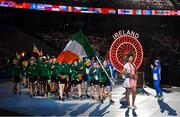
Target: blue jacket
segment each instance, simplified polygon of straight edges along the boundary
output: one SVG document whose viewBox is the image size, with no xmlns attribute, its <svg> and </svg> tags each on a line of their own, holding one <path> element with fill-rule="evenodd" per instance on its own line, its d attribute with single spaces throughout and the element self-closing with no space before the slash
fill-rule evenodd
<svg viewBox="0 0 180 117">
<path fill-rule="evenodd" d="M 161 80 L 161 68 L 159 64 L 158 66 L 156 66 L 152 69 L 153 77 L 154 80 Z"/>
</svg>

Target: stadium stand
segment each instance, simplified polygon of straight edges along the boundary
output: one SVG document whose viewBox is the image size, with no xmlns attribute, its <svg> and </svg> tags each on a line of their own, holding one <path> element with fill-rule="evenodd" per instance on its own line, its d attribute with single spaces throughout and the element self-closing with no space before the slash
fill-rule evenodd
<svg viewBox="0 0 180 117">
<path fill-rule="evenodd" d="M 174 9 L 179 8 L 179 4 L 180 5 L 178 0 L 72 0 L 74 1 L 70 0 L 14 0 L 20 2 L 24 2 L 39 3 L 59 4 L 64 5 L 81 6 L 101 7 L 105 7 L 122 8 L 139 9 Z"/>
</svg>

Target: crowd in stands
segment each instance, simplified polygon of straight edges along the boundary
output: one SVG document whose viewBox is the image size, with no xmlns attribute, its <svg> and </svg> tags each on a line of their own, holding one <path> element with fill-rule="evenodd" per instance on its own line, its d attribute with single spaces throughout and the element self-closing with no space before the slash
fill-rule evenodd
<svg viewBox="0 0 180 117">
<path fill-rule="evenodd" d="M 121 2 L 115 3 L 117 4 L 121 7 L 125 8 L 126 7 L 130 8 L 134 9 L 132 8 L 145 9 L 174 9 L 174 6 L 170 0 L 124 0 Z"/>
<path fill-rule="evenodd" d="M 174 6 L 170 0 L 143 0 L 142 2 L 146 3 L 150 8 L 157 9 L 174 9 Z"/>
<path fill-rule="evenodd" d="M 156 40 L 164 46 L 170 48 L 172 51 L 177 52 L 179 51 L 179 40 L 175 38 L 174 39 L 171 35 L 164 32 L 156 32 L 156 34 L 155 32 L 153 36 L 152 34 L 152 39 L 155 40 Z"/>
<path fill-rule="evenodd" d="M 124 8 L 129 8 L 136 9 L 134 8 L 147 9 L 173 9 L 176 7 L 173 7 L 179 5 L 179 2 L 173 2 L 170 0 L 72 0 L 74 1 L 70 0 L 21 0 L 23 1 L 34 2 L 41 3 L 58 4 L 68 5 L 77 6 L 84 6 L 101 7 L 107 7 Z"/>
<path fill-rule="evenodd" d="M 157 49 L 162 50 L 167 50 L 167 49 L 173 53 L 180 53 L 180 41 L 179 36 L 173 33 L 172 35 L 170 32 L 164 30 L 164 31 L 160 29 L 156 30 L 150 29 L 148 31 L 140 28 L 136 31 L 140 33 L 140 40 L 139 40 L 143 46 L 144 53 L 147 54 L 153 53 L 155 49 L 157 52 Z M 33 29 L 39 36 L 38 40 L 39 39 L 43 42 L 44 42 L 49 46 L 53 48 L 58 52 L 61 52 L 65 47 L 74 34 L 77 33 L 77 29 L 76 31 L 69 31 L 65 30 L 65 31 L 61 29 L 52 28 L 50 29 L 39 30 Z M 94 49 L 95 50 L 104 58 L 108 57 L 108 52 L 111 45 L 113 41 L 113 37 L 109 34 L 94 33 L 90 31 L 86 31 L 82 30 L 85 34 L 90 42 L 90 43 Z M 5 47 L 8 45 L 2 42 L 4 41 L 0 40 L 2 41 L 0 45 L 0 52 L 2 55 L 7 51 Z M 158 52 L 161 53 L 163 52 Z"/>
<path fill-rule="evenodd" d="M 164 32 L 160 30 L 159 31 L 157 30 L 158 31 L 146 32 L 142 32 L 141 34 L 141 38 L 140 42 L 145 46 L 144 49 L 146 52 L 144 53 L 149 53 L 151 50 L 156 48 L 157 46 L 158 48 L 160 43 L 161 47 L 160 49 L 167 49 L 167 48 L 171 51 L 175 53 L 179 53 L 180 43 L 178 37 L 175 37 L 169 33 L 165 31 Z M 58 30 L 53 30 L 49 31 L 41 31 L 42 40 L 53 47 L 58 51 L 62 51 L 65 47 L 66 45 L 69 41 L 73 34 L 74 33 L 63 33 L 62 31 Z M 110 36 L 106 35 L 88 34 L 86 35 L 91 44 L 92 44 L 93 48 L 99 52 L 101 56 L 106 57 L 108 56 L 108 51 L 110 47 L 112 42 L 113 42 L 113 38 Z M 151 40 L 149 41 L 146 40 Z"/>
<path fill-rule="evenodd" d="M 62 31 L 56 30 L 52 30 L 50 31 L 43 31 L 41 32 L 41 36 L 44 42 L 48 44 L 48 45 L 52 45 L 52 47 L 53 47 L 58 51 L 62 51 L 65 47 L 67 43 L 68 43 L 70 39 L 73 35 L 73 33 L 63 33 Z M 108 36 L 100 35 L 89 34 L 87 35 L 86 35 L 88 39 L 92 45 L 93 48 L 99 52 L 104 56 L 107 56 L 108 52 L 107 54 L 107 48 L 110 48 L 110 44 L 112 43 L 111 40 L 112 42 L 112 37 Z"/>
</svg>

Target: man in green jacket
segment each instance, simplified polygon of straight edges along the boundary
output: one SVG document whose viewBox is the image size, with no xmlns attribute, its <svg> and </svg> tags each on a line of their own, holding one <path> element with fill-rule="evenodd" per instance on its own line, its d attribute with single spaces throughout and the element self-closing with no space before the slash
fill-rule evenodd
<svg viewBox="0 0 180 117">
<path fill-rule="evenodd" d="M 51 77 L 51 66 L 49 62 L 48 61 L 45 56 L 43 56 L 42 60 L 43 61 L 39 63 L 40 77 L 40 81 L 42 81 L 43 89 L 43 95 L 48 96 L 47 94 L 48 92 L 48 81 Z"/>
<path fill-rule="evenodd" d="M 27 74 L 29 79 L 30 89 L 30 96 L 32 97 L 36 95 L 37 91 L 37 82 L 39 75 L 38 77 L 38 72 L 37 71 L 38 67 L 36 63 L 35 62 L 35 58 L 33 57 L 32 56 L 27 67 Z"/>
<path fill-rule="evenodd" d="M 51 84 L 50 85 L 51 95 L 54 96 L 55 91 L 56 87 L 57 75 L 56 73 L 58 65 L 59 65 L 57 62 L 56 58 L 54 57 L 52 58 L 51 69 Z"/>
</svg>

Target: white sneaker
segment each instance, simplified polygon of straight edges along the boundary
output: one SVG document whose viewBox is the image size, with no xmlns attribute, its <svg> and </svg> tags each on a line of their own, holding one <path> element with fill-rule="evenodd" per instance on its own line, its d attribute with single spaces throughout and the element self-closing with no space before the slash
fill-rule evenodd
<svg viewBox="0 0 180 117">
<path fill-rule="evenodd" d="M 132 106 L 135 111 L 137 108 L 137 107 L 138 106 L 134 105 Z"/>
<path fill-rule="evenodd" d="M 44 97 L 48 97 L 48 94 L 45 94 Z"/>
<path fill-rule="evenodd" d="M 130 109 L 133 107 L 130 105 L 128 105 L 127 108 Z"/>
</svg>

